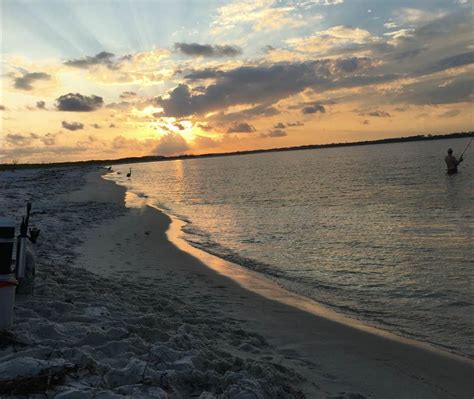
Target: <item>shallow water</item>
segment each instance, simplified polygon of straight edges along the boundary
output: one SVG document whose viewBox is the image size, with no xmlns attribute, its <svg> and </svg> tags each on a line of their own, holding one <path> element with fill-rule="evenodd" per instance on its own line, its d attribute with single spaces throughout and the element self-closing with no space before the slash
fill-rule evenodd
<svg viewBox="0 0 474 399">
<path fill-rule="evenodd" d="M 202 249 L 266 274 L 288 289 L 325 304 L 340 312 L 393 332 L 435 344 L 468 356 L 474 356 L 472 332 L 474 308 L 472 259 L 473 255 L 474 152 L 468 152 L 458 174 L 450 177 L 445 174 L 444 156 L 447 148 L 452 146 L 457 154 L 466 146 L 468 139 L 447 140 L 310 150 L 137 164 L 133 165 L 132 179 L 125 178 L 129 165 L 114 167 L 123 174 L 111 174 L 107 177 L 129 187 L 128 201 L 151 203 L 186 221 L 186 239 Z"/>
</svg>

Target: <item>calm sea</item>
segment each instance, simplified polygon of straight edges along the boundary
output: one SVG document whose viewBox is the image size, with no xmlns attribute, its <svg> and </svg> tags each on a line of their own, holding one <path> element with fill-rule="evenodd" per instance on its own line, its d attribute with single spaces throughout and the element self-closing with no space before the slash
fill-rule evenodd
<svg viewBox="0 0 474 399">
<path fill-rule="evenodd" d="M 474 310 L 473 273 L 474 148 L 469 149 L 457 175 L 448 176 L 445 171 L 444 157 L 448 147 L 453 147 L 456 155 L 464 149 L 469 139 L 446 140 L 311 150 L 137 164 L 132 165 L 132 179 L 125 178 L 129 165 L 114 167 L 123 174 L 107 176 L 125 186 L 140 198 L 186 221 L 186 239 L 195 246 L 269 276 L 288 289 L 320 302 L 342 313 L 395 333 L 431 343 L 468 356 L 474 356 L 473 321 Z"/>
</svg>

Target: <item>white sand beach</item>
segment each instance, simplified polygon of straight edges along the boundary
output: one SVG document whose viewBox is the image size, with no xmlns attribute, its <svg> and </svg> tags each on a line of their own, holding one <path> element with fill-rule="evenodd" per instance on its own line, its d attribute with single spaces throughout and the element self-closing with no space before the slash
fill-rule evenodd
<svg viewBox="0 0 474 399">
<path fill-rule="evenodd" d="M 0 204 L 1 214 L 20 218 L 27 199 L 33 202 L 32 223 L 42 230 L 38 245 L 34 248 L 37 272 L 33 297 L 17 297 L 14 328 L 0 334 L 0 397 L 119 398 L 333 398 L 472 398 L 474 391 L 474 361 L 421 344 L 393 336 L 339 316 L 308 300 L 285 291 L 263 277 L 193 248 L 179 238 L 180 224 L 158 210 L 148 207 L 124 208 L 125 189 L 103 179 L 103 170 L 91 167 L 77 167 L 3 172 L 0 176 L 1 197 Z"/>
</svg>

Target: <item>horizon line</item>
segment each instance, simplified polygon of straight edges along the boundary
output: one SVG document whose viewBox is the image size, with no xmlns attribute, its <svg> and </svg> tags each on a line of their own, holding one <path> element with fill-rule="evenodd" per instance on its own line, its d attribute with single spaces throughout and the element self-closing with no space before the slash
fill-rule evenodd
<svg viewBox="0 0 474 399">
<path fill-rule="evenodd" d="M 14 160 L 10 163 L 0 163 L 0 170 L 5 170 L 30 168 L 53 167 L 93 164 L 119 164 L 149 162 L 166 161 L 182 159 L 187 159 L 228 156 L 239 155 L 254 154 L 269 152 L 278 152 L 328 148 L 339 147 L 367 145 L 388 144 L 404 142 L 435 140 L 457 138 L 474 137 L 474 131 L 467 131 L 433 135 L 434 134 L 423 134 L 390 138 L 349 142 L 321 144 L 314 144 L 286 147 L 277 147 L 269 149 L 263 149 L 247 150 L 219 153 L 191 154 L 183 154 L 174 156 L 154 155 L 147 155 L 136 157 L 129 157 L 114 159 L 102 159 L 78 161 L 55 162 L 41 163 L 14 163 Z"/>
</svg>

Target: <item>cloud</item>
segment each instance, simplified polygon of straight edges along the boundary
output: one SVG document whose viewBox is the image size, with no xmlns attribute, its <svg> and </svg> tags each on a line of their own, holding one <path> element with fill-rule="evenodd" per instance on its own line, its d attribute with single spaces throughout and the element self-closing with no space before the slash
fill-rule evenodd
<svg viewBox="0 0 474 399">
<path fill-rule="evenodd" d="M 280 111 L 274 107 L 267 104 L 262 104 L 257 106 L 234 112 L 226 113 L 221 112 L 216 114 L 211 117 L 212 119 L 221 123 L 226 123 L 238 121 L 243 119 L 247 120 L 256 118 L 269 117 L 280 114 Z"/>
<path fill-rule="evenodd" d="M 93 95 L 91 96 L 87 96 L 77 93 L 70 93 L 61 96 L 56 99 L 56 106 L 60 111 L 81 112 L 89 112 L 94 111 L 98 109 L 103 105 L 103 101 L 102 97 L 97 96 Z"/>
<path fill-rule="evenodd" d="M 405 86 L 403 91 L 393 98 L 394 101 L 411 104 L 420 104 L 418 105 L 430 104 L 434 105 L 467 102 L 472 102 L 474 99 L 474 80 L 471 73 L 465 75 L 447 82 L 432 80 L 424 82 L 419 82 Z"/>
<path fill-rule="evenodd" d="M 391 21 L 387 21 L 389 22 L 384 23 L 384 27 L 388 29 L 394 29 L 398 28 L 398 26 L 395 22 Z"/>
<path fill-rule="evenodd" d="M 58 156 L 77 154 L 83 153 L 89 150 L 87 147 L 80 147 L 76 145 L 70 146 L 57 146 L 53 145 L 47 146 L 45 143 L 45 147 L 31 146 L 22 146 L 10 149 L 4 151 L 5 155 L 12 159 L 25 157 L 27 161 L 32 162 L 35 158 L 40 162 L 44 161 L 44 156 L 48 156 L 48 158 L 54 156 L 54 160 L 59 160 Z M 67 156 L 66 158 L 61 159 L 68 160 Z M 36 157 L 41 155 L 41 158 Z"/>
<path fill-rule="evenodd" d="M 300 122 L 301 121 L 297 121 L 295 122 L 287 122 L 287 125 L 290 127 L 300 126 L 304 126 L 304 123 Z"/>
<path fill-rule="evenodd" d="M 48 74 L 43 72 L 34 72 L 32 73 L 26 73 L 21 77 L 19 77 L 15 78 L 14 83 L 14 87 L 17 89 L 29 91 L 35 88 L 31 85 L 36 81 L 41 80 L 46 81 L 51 79 L 51 75 Z"/>
<path fill-rule="evenodd" d="M 35 135 L 33 134 L 27 135 L 19 133 L 10 133 L 5 136 L 5 141 L 8 143 L 19 146 L 23 146 L 31 144 L 31 142 L 35 139 Z"/>
<path fill-rule="evenodd" d="M 205 131 L 209 131 L 213 129 L 214 128 L 210 125 L 201 123 L 199 123 L 198 122 L 197 127 Z"/>
<path fill-rule="evenodd" d="M 105 65 L 109 67 L 113 67 L 113 59 L 115 54 L 103 51 L 94 56 L 86 56 L 80 59 L 74 59 L 64 62 L 65 65 L 82 69 L 86 69 L 92 66 L 101 65 Z"/>
<path fill-rule="evenodd" d="M 343 25 L 339 25 L 320 31 L 316 32 L 307 37 L 298 37 L 285 40 L 290 47 L 299 52 L 322 55 L 339 52 L 345 50 L 352 50 L 366 44 L 379 42 L 378 38 L 373 36 L 369 31 L 359 28 L 355 28 Z"/>
<path fill-rule="evenodd" d="M 214 68 L 204 68 L 206 69 L 198 70 L 193 70 L 189 72 L 184 76 L 187 81 L 195 81 L 209 79 L 213 79 L 224 75 L 224 72 L 216 69 Z"/>
<path fill-rule="evenodd" d="M 379 110 L 374 110 L 376 111 L 373 111 L 365 113 L 361 113 L 358 115 L 365 116 L 380 117 L 384 118 L 385 117 L 391 117 L 391 115 L 387 112 Z"/>
<path fill-rule="evenodd" d="M 221 142 L 217 140 L 215 140 L 211 138 L 210 137 L 197 135 L 194 139 L 193 144 L 195 148 L 201 149 L 216 148 L 220 146 Z"/>
<path fill-rule="evenodd" d="M 420 71 L 420 74 L 426 74 L 433 73 L 450 69 L 462 66 L 474 64 L 474 51 L 470 51 L 441 59 L 434 64 Z"/>
<path fill-rule="evenodd" d="M 450 110 L 446 112 L 445 112 L 438 117 L 445 118 L 451 118 L 456 116 L 460 114 L 462 112 L 459 110 Z"/>
<path fill-rule="evenodd" d="M 208 44 L 188 43 L 179 42 L 174 44 L 175 49 L 182 53 L 186 55 L 194 56 L 209 57 L 234 57 L 241 54 L 242 50 L 238 46 L 224 45 L 217 45 L 213 46 Z"/>
<path fill-rule="evenodd" d="M 256 129 L 251 125 L 245 122 L 241 122 L 241 123 L 234 124 L 234 125 L 228 128 L 227 133 L 250 133 L 256 131 Z"/>
<path fill-rule="evenodd" d="M 41 136 L 35 133 L 24 134 L 18 133 L 10 133 L 5 136 L 5 142 L 16 147 L 21 147 L 19 148 L 14 148 L 9 150 L 10 153 L 15 154 L 19 151 L 21 152 L 21 148 L 33 148 L 31 147 L 27 147 L 37 142 L 41 142 L 45 146 L 51 146 L 56 144 L 56 138 L 57 134 L 48 133 L 45 135 Z M 38 151 L 38 146 L 35 147 Z"/>
<path fill-rule="evenodd" d="M 407 50 L 402 52 L 396 53 L 393 54 L 393 59 L 397 61 L 413 60 L 413 58 L 417 57 L 422 53 L 426 51 L 428 49 L 425 47 L 420 47 L 422 48 L 418 48 Z"/>
<path fill-rule="evenodd" d="M 302 109 L 302 113 L 305 114 L 313 114 L 318 112 L 323 113 L 327 112 L 326 111 L 325 107 L 323 105 L 319 104 L 315 104 L 313 105 L 307 106 Z"/>
<path fill-rule="evenodd" d="M 274 126 L 274 128 L 279 129 L 283 129 L 287 126 L 281 122 L 280 122 L 278 123 Z"/>
<path fill-rule="evenodd" d="M 137 139 L 128 139 L 123 136 L 116 136 L 112 141 L 112 148 L 117 149 L 128 149 L 128 150 L 132 149 L 136 149 L 136 148 L 141 146 L 142 142 L 141 144 Z"/>
<path fill-rule="evenodd" d="M 127 110 L 133 107 L 133 103 L 125 101 L 122 101 L 118 103 L 110 103 L 106 105 L 106 108 L 110 108 L 120 110 Z"/>
<path fill-rule="evenodd" d="M 394 18 L 397 24 L 403 25 L 407 23 L 412 24 L 420 24 L 425 23 L 441 18 L 447 14 L 443 11 L 431 11 L 412 8 L 400 8 L 394 12 Z"/>
<path fill-rule="evenodd" d="M 134 97 L 138 94 L 137 93 L 132 91 L 125 91 L 121 93 L 120 96 L 121 99 L 126 99 Z"/>
<path fill-rule="evenodd" d="M 174 133 L 168 133 L 162 136 L 157 145 L 154 152 L 158 155 L 162 155 L 166 156 L 177 155 L 181 154 L 190 149 L 188 144 L 184 138 L 180 134 Z"/>
<path fill-rule="evenodd" d="M 45 101 L 37 101 L 36 103 L 36 107 L 39 109 L 44 109 L 42 110 L 46 109 L 45 106 L 46 105 Z"/>
<path fill-rule="evenodd" d="M 269 137 L 274 138 L 283 137 L 287 136 L 287 134 L 284 130 L 280 129 L 274 129 L 276 130 L 272 130 L 268 133 L 264 134 L 265 133 L 260 134 L 260 137 L 265 137 L 263 138 Z"/>
<path fill-rule="evenodd" d="M 185 126 L 179 122 L 176 122 L 175 121 L 174 126 L 180 130 L 185 130 Z"/>
<path fill-rule="evenodd" d="M 342 4 L 344 3 L 344 0 L 310 0 L 309 3 L 312 4 L 327 6 L 332 6 Z"/>
<path fill-rule="evenodd" d="M 56 144 L 56 134 L 47 133 L 46 135 L 40 138 L 40 141 L 46 146 L 52 146 Z"/>
<path fill-rule="evenodd" d="M 231 31 L 238 31 L 244 34 L 254 31 L 269 31 L 301 27 L 309 24 L 309 19 L 298 18 L 299 12 L 296 5 L 284 4 L 279 4 L 273 0 L 246 0 L 242 1 L 234 1 L 226 4 L 218 9 L 216 17 L 211 26 L 211 34 L 218 35 Z"/>
<path fill-rule="evenodd" d="M 62 127 L 68 130 L 74 131 L 78 130 L 82 130 L 84 128 L 84 124 L 79 122 L 72 122 L 62 121 Z"/>
<path fill-rule="evenodd" d="M 393 74 L 385 76 L 357 75 L 358 70 L 353 69 L 363 68 L 364 62 L 347 62 L 328 60 L 318 60 L 303 62 L 281 62 L 270 65 L 242 66 L 226 71 L 206 70 L 206 76 L 215 79 L 214 83 L 206 87 L 202 93 L 192 93 L 188 84 L 181 84 L 169 92 L 167 97 L 158 97 L 156 101 L 163 109 L 166 116 L 180 117 L 196 114 L 201 114 L 241 104 L 263 105 L 263 103 L 269 105 L 289 96 L 296 94 L 308 88 L 321 89 L 333 87 L 351 87 L 355 85 L 365 85 L 395 79 Z M 351 69 L 350 74 L 343 69 Z"/>
</svg>

